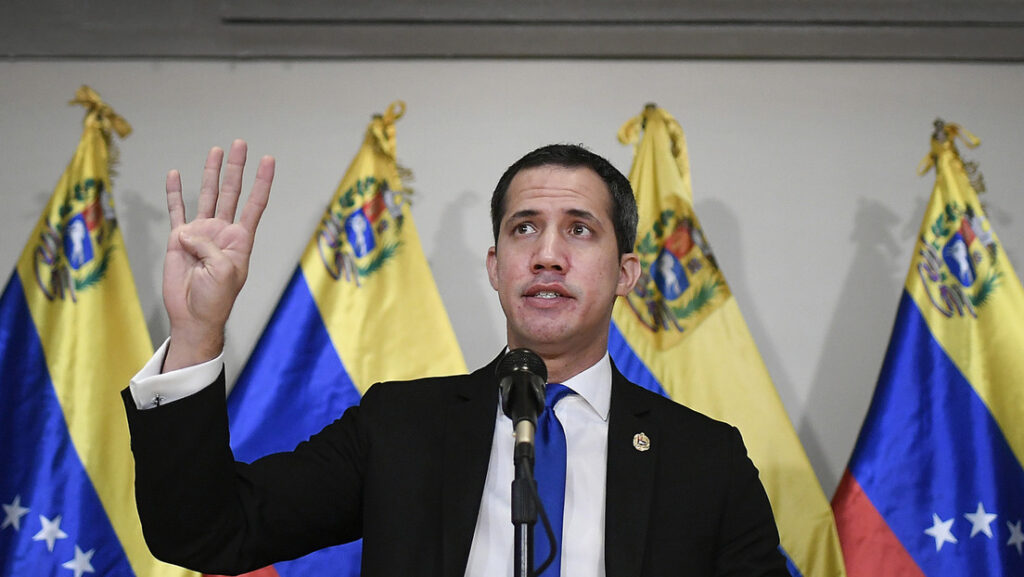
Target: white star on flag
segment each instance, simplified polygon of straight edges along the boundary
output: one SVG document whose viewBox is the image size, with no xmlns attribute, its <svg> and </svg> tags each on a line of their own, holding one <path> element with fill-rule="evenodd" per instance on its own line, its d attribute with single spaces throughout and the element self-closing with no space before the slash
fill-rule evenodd
<svg viewBox="0 0 1024 577">
<path fill-rule="evenodd" d="M 35 535 L 31 538 L 35 541 L 46 540 L 48 551 L 52 552 L 54 547 L 55 541 L 59 539 L 67 538 L 67 534 L 60 529 L 60 524 L 62 519 L 61 515 L 56 516 L 52 521 L 44 516 L 39 514 L 42 525 L 42 529 Z"/>
<path fill-rule="evenodd" d="M 83 553 L 76 543 L 75 548 L 75 554 L 73 559 L 62 564 L 63 568 L 69 569 L 74 571 L 75 577 L 81 577 L 85 573 L 94 573 L 95 571 L 90 562 L 95 550 L 95 548 L 85 553 Z"/>
<path fill-rule="evenodd" d="M 936 551 L 940 551 L 944 543 L 948 542 L 956 544 L 958 542 L 951 532 L 951 528 L 956 518 L 952 518 L 947 521 L 942 521 L 938 515 L 933 512 L 933 526 L 923 531 L 928 535 L 934 538 L 936 543 Z"/>
<path fill-rule="evenodd" d="M 1010 538 L 1005 545 L 1009 546 L 1015 546 L 1019 555 L 1024 554 L 1024 534 L 1024 530 L 1022 530 L 1022 521 L 1018 520 L 1015 524 L 1011 524 L 1008 520 L 1006 524 L 1011 534 Z"/>
<path fill-rule="evenodd" d="M 997 518 L 997 514 L 990 514 L 986 512 L 981 502 L 979 502 L 976 512 L 964 514 L 964 517 L 972 523 L 972 527 L 970 535 L 972 538 L 979 532 L 984 533 L 987 537 L 992 538 L 993 536 L 990 524 Z"/>
<path fill-rule="evenodd" d="M 28 513 L 30 509 L 21 506 L 20 495 L 16 495 L 12 503 L 2 505 L 5 515 L 4 519 L 0 526 L 0 530 L 12 525 L 16 531 L 20 531 L 20 521 L 22 517 Z"/>
</svg>

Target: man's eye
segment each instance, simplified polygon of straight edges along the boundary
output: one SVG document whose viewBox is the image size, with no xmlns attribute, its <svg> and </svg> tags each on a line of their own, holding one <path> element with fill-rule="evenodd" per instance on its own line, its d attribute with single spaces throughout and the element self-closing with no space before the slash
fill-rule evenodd
<svg viewBox="0 0 1024 577">
<path fill-rule="evenodd" d="M 534 227 L 528 223 L 522 223 L 515 226 L 514 231 L 518 234 L 527 234 L 533 231 Z"/>
<path fill-rule="evenodd" d="M 572 234 L 578 236 L 586 235 L 591 231 L 588 227 L 582 224 L 574 224 L 571 229 Z"/>
</svg>

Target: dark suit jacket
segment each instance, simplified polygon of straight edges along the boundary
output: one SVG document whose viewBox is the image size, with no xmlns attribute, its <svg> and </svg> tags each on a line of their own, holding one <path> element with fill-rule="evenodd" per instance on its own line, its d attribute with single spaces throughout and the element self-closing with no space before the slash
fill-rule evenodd
<svg viewBox="0 0 1024 577">
<path fill-rule="evenodd" d="M 363 537 L 363 576 L 426 575 L 462 577 L 466 567 L 489 461 L 498 397 L 493 363 L 469 375 L 375 384 L 360 403 L 292 452 L 270 455 L 251 464 L 234 463 L 229 447 L 223 373 L 216 384 L 186 399 L 145 411 L 136 410 L 128 390 L 123 392 L 136 464 L 136 496 L 146 541 L 157 558 L 208 573 L 225 574 L 243 572 Z M 628 382 L 614 367 L 609 422 L 605 557 L 607 577 L 735 575 L 787 575 L 769 502 L 737 430 Z M 633 436 L 642 431 L 651 440 L 648 452 L 634 449 Z"/>
</svg>

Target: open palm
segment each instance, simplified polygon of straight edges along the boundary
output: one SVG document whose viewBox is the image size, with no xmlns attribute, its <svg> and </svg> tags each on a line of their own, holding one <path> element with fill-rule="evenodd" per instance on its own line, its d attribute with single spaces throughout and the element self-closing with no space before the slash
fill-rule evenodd
<svg viewBox="0 0 1024 577">
<path fill-rule="evenodd" d="M 166 188 L 171 229 L 165 259 L 163 285 L 164 302 L 171 324 L 171 342 L 164 365 L 165 371 L 202 362 L 216 356 L 223 347 L 223 332 L 234 302 L 246 279 L 256 229 L 268 199 L 274 172 L 274 158 L 263 157 L 258 166 L 256 178 L 239 220 L 235 221 L 247 148 L 244 141 L 236 140 L 230 148 L 222 182 L 220 176 L 224 152 L 218 148 L 211 149 L 205 165 L 196 218 L 186 223 L 180 176 L 176 170 L 168 174 Z"/>
</svg>

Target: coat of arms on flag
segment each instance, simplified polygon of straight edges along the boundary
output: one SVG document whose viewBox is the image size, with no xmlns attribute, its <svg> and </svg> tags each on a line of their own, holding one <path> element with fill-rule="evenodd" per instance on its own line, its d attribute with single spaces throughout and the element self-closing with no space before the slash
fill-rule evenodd
<svg viewBox="0 0 1024 577">
<path fill-rule="evenodd" d="M 977 308 L 983 306 L 997 288 L 1002 274 L 995 265 L 998 252 L 998 245 L 983 214 L 975 211 L 971 206 L 952 201 L 946 204 L 928 228 L 922 232 L 916 266 L 920 278 L 927 291 L 931 304 L 947 318 L 954 315 L 977 317 Z"/>
<path fill-rule="evenodd" d="M 379 181 L 373 176 L 366 176 L 334 199 L 318 230 L 317 244 L 322 261 L 329 275 L 336 280 L 343 278 L 360 286 L 360 279 L 370 276 L 395 255 L 401 245 L 401 233 L 403 221 L 402 206 L 407 202 L 402 193 L 392 190 L 386 181 Z"/>
<path fill-rule="evenodd" d="M 402 189 L 398 182 L 389 184 L 388 178 L 372 171 L 362 174 L 333 198 L 320 224 L 316 238 L 317 249 L 324 267 L 330 277 L 336 280 L 343 279 L 360 287 L 363 279 L 372 275 L 394 257 L 402 245 L 403 207 L 407 202 L 408 190 Z M 404 103 L 398 102 L 388 108 L 386 114 L 375 116 L 375 121 L 393 131 L 394 124 L 404 113 Z M 386 146 L 389 141 L 371 129 L 368 139 L 373 137 L 378 146 Z M 401 170 L 396 165 L 393 170 L 395 179 Z"/>
<path fill-rule="evenodd" d="M 723 278 L 695 215 L 666 209 L 641 238 L 636 247 L 642 270 L 640 279 L 626 300 L 643 325 L 653 332 L 663 332 L 681 334 L 696 327 L 730 292 Z M 668 347 L 677 340 L 662 337 Z"/>
</svg>

